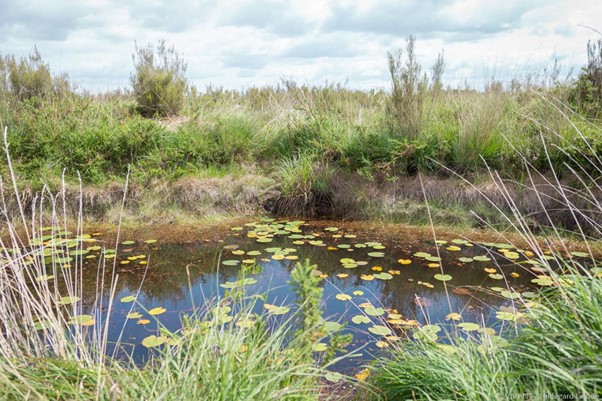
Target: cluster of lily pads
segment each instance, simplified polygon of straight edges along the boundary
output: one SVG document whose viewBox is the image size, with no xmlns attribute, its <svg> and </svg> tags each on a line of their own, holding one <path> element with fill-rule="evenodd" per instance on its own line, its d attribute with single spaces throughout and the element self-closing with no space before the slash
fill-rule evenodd
<svg viewBox="0 0 602 401">
<path fill-rule="evenodd" d="M 467 264 L 482 263 L 487 279 L 505 282 L 505 286 L 493 286 L 486 288 L 513 303 L 508 306 L 502 306 L 494 314 L 499 321 L 525 322 L 521 308 L 534 306 L 535 291 L 531 288 L 521 292 L 509 286 L 507 280 L 523 274 L 532 274 L 531 285 L 538 286 L 570 285 L 570 279 L 554 273 L 541 261 L 560 259 L 559 255 L 549 253 L 536 255 L 533 251 L 519 249 L 509 244 L 485 242 L 476 243 L 463 239 L 437 240 L 434 253 L 414 252 L 396 260 L 396 266 L 383 267 L 387 263 L 377 263 L 387 255 L 387 245 L 376 241 L 358 242 L 356 234 L 338 227 L 319 227 L 310 225 L 300 220 L 290 221 L 266 219 L 231 228 L 235 236 L 267 245 L 261 250 L 245 250 L 236 244 L 225 245 L 221 265 L 230 268 L 257 266 L 270 261 L 299 260 L 298 247 L 319 247 L 329 252 L 341 252 L 339 260 L 341 272 L 335 275 L 340 279 L 348 278 L 350 269 L 363 269 L 359 276 L 362 281 L 389 281 L 400 275 L 403 269 L 414 268 L 433 269 L 432 280 L 450 288 L 453 293 L 467 295 L 474 292 L 459 285 L 455 286 L 450 266 L 442 266 L 441 253 L 460 253 L 453 264 L 459 268 Z M 143 246 L 153 249 L 156 239 L 122 241 L 118 249 L 105 247 L 97 238 L 101 233 L 73 235 L 70 231 L 55 227 L 44 227 L 38 236 L 34 237 L 27 246 L 21 249 L 7 249 L 8 254 L 0 259 L 0 266 L 11 262 L 11 258 L 20 257 L 26 265 L 36 263 L 48 266 L 34 280 L 39 283 L 55 280 L 52 271 L 66 271 L 75 264 L 97 266 L 99 260 L 112 261 L 123 270 L 137 266 L 146 267 L 148 260 L 146 252 L 133 252 Z M 340 292 L 334 296 L 337 301 L 354 303 L 359 311 L 346 322 L 372 334 L 377 347 L 382 348 L 410 333 L 416 339 L 436 340 L 445 327 L 440 324 L 422 324 L 413 318 L 404 318 L 397 310 L 365 302 L 364 291 L 360 287 L 346 293 Z M 492 328 L 463 320 L 460 312 L 450 312 L 445 318 L 456 331 L 494 336 L 497 332 Z M 167 310 L 160 306 L 147 309 L 140 305 L 140 312 L 131 308 L 126 317 L 140 325 L 147 325 Z M 233 323 L 240 327 L 252 327 L 255 317 L 235 318 L 228 306 L 213 311 L 219 324 Z M 223 282 L 219 285 L 228 292 L 258 283 L 251 270 L 237 280 Z M 72 325 L 91 326 L 95 325 L 94 316 L 86 314 L 72 314 L 67 321 Z M 286 305 L 274 305 L 266 302 L 263 306 L 269 316 L 285 315 L 291 312 L 291 307 Z M 155 347 L 172 341 L 171 337 L 150 335 L 141 341 L 145 347 Z M 75 305 L 82 301 L 78 296 L 58 296 L 56 303 L 61 306 Z M 506 264 L 523 267 L 522 273 L 513 271 L 505 275 L 500 266 Z M 588 253 L 576 251 L 567 256 L 574 258 L 592 258 Z M 134 294 L 120 298 L 121 303 L 138 303 Z M 285 239 L 291 246 L 269 246 L 277 238 Z M 433 289 L 436 285 L 428 281 L 417 281 L 417 285 Z M 414 303 L 421 307 L 428 306 L 426 301 L 417 296 Z M 470 256 L 462 255 L 462 250 L 479 249 Z M 328 274 L 315 271 L 323 280 L 329 280 Z M 315 352 L 324 351 L 326 346 L 317 344 Z M 592 273 L 602 276 L 601 268 L 593 268 Z M 352 257 L 357 250 L 364 256 Z M 68 312 L 82 309 L 71 307 Z"/>
</svg>

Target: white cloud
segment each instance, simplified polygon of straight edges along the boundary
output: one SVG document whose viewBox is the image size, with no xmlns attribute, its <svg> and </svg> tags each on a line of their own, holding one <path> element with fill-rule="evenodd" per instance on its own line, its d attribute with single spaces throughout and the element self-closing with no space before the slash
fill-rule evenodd
<svg viewBox="0 0 602 401">
<path fill-rule="evenodd" d="M 602 4 L 594 0 L 580 0 L 578 4 L 568 0 L 508 0 L 502 3 L 479 0 L 436 0 L 414 1 L 382 0 L 237 0 L 163 1 L 153 0 L 122 2 L 111 0 L 80 2 L 61 0 L 50 2 L 40 1 L 0 0 L 0 52 L 24 56 L 36 45 L 55 72 L 69 72 L 73 80 L 83 88 L 102 90 L 127 85 L 133 67 L 131 57 L 135 41 L 142 44 L 163 39 L 173 44 L 188 62 L 188 76 L 201 88 L 209 84 L 231 88 L 237 88 L 278 83 L 281 78 L 292 78 L 302 83 L 347 82 L 350 88 L 389 87 L 386 53 L 404 45 L 407 34 L 417 35 L 416 51 L 426 70 L 430 69 L 438 52 L 444 49 L 446 58 L 445 82 L 456 85 L 466 80 L 473 84 L 480 84 L 492 74 L 501 79 L 509 79 L 526 71 L 550 66 L 555 57 L 567 66 L 580 67 L 586 60 L 585 48 L 588 39 L 596 39 L 600 35 L 586 27 L 602 30 L 598 18 L 602 13 Z"/>
</svg>

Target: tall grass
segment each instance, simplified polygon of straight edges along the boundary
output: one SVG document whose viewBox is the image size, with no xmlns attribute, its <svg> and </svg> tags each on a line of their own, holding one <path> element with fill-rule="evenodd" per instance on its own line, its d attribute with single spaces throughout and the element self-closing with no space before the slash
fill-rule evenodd
<svg viewBox="0 0 602 401">
<path fill-rule="evenodd" d="M 592 258 L 579 260 L 571 256 L 571 251 L 563 240 L 566 234 L 555 222 L 554 211 L 547 211 L 549 231 L 545 238 L 537 237 L 527 222 L 527 217 L 520 212 L 510 191 L 492 170 L 492 180 L 496 183 L 506 205 L 490 202 L 507 221 L 509 225 L 534 254 L 544 280 L 548 280 L 549 288 L 540 292 L 535 299 L 520 298 L 513 303 L 523 316 L 505 329 L 508 340 L 486 334 L 464 336 L 453 330 L 445 336 L 446 345 L 423 340 L 403 343 L 394 350 L 389 358 L 382 358 L 374 368 L 373 382 L 390 399 L 430 399 L 503 400 L 520 398 L 530 400 L 553 399 L 596 399 L 602 396 L 602 282 L 600 262 L 593 257 L 596 240 L 589 235 L 601 232 L 602 222 L 601 186 L 599 180 L 587 174 L 591 169 L 599 171 L 602 166 L 599 157 L 585 152 L 580 154 L 578 170 L 567 162 L 564 166 L 580 184 L 578 189 L 564 186 L 554 168 L 554 163 L 542 136 L 552 178 L 547 180 L 534 166 L 530 159 L 515 149 L 525 166 L 526 181 L 533 184 L 539 179 L 546 179 L 561 200 L 560 206 L 573 220 L 575 229 L 573 233 L 587 249 Z M 582 146 L 586 148 L 591 146 L 586 135 L 575 124 L 571 124 L 575 135 L 583 141 Z M 537 191 L 536 195 L 542 203 L 548 195 Z"/>
<path fill-rule="evenodd" d="M 27 214 L 19 199 L 19 192 L 10 157 L 7 133 L 5 129 L 4 142 L 11 182 L 0 181 L 0 202 L 4 225 L 0 244 L 0 398 L 48 400 L 64 399 L 99 400 L 129 399 L 176 400 L 189 399 L 238 400 L 278 399 L 291 400 L 315 400 L 319 397 L 324 368 L 311 358 L 316 326 L 294 331 L 294 317 L 275 328 L 268 316 L 251 313 L 253 304 L 240 304 L 239 296 L 201 304 L 192 316 L 183 317 L 181 330 L 176 331 L 158 330 L 157 337 L 164 347 L 143 366 L 137 366 L 131 361 L 118 358 L 122 344 L 108 342 L 115 293 L 119 277 L 115 272 L 116 259 L 99 258 L 96 286 L 84 288 L 82 280 L 83 258 L 81 252 L 92 240 L 84 235 L 82 202 L 80 197 L 80 213 L 74 220 L 67 212 L 65 192 L 54 194 L 45 188 L 34 197 L 31 215 Z M 15 194 L 21 217 L 15 222 L 6 209 L 10 194 Z M 305 309 L 319 308 L 314 299 Z M 122 209 L 127 195 L 127 181 L 123 192 Z M 119 229 L 113 249 L 119 249 Z M 237 314 L 231 313 L 231 308 L 237 308 Z M 13 186 L 12 191 L 6 191 L 6 186 Z M 308 265 L 309 273 L 316 267 Z"/>
</svg>

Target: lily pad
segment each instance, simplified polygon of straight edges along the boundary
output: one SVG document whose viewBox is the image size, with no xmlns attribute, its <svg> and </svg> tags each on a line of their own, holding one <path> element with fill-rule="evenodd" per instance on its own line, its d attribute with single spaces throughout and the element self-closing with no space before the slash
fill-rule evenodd
<svg viewBox="0 0 602 401">
<path fill-rule="evenodd" d="M 371 323 L 371 319 L 364 315 L 356 315 L 352 317 L 351 321 L 355 324 L 367 324 Z"/>
<path fill-rule="evenodd" d="M 136 298 L 134 295 L 131 295 L 123 297 L 120 300 L 120 302 L 125 303 L 133 302 Z"/>
<path fill-rule="evenodd" d="M 365 313 L 370 316 L 380 316 L 384 314 L 385 314 L 385 310 L 381 307 L 367 306 L 364 310 Z"/>
<path fill-rule="evenodd" d="M 241 263 L 237 260 L 225 260 L 221 262 L 223 263 L 221 264 L 228 266 L 235 266 Z"/>
<path fill-rule="evenodd" d="M 166 312 L 166 309 L 162 307 L 156 307 L 154 308 L 153 308 L 147 312 L 151 315 L 158 315 L 162 314 Z"/>
<path fill-rule="evenodd" d="M 61 297 L 58 301 L 57 303 L 60 305 L 69 305 L 78 302 L 80 299 L 80 297 L 74 296 L 68 296 L 64 297 Z"/>
<path fill-rule="evenodd" d="M 369 252 L 367 255 L 374 258 L 380 258 L 385 256 L 386 255 L 382 252 Z"/>
<path fill-rule="evenodd" d="M 158 347 L 159 346 L 165 343 L 167 339 L 163 336 L 158 337 L 154 335 L 150 335 L 142 340 L 142 345 L 148 348 Z"/>
<path fill-rule="evenodd" d="M 351 296 L 347 294 L 342 294 L 336 294 L 335 298 L 342 301 L 348 301 L 352 299 L 352 297 Z"/>
<path fill-rule="evenodd" d="M 392 331 L 387 327 L 382 325 L 375 325 L 373 326 L 368 328 L 368 331 L 376 335 L 383 336 L 391 335 Z"/>
<path fill-rule="evenodd" d="M 458 326 L 461 329 L 466 332 L 469 332 L 478 330 L 480 327 L 478 324 L 469 322 L 462 322 L 464 323 L 459 323 Z"/>
<path fill-rule="evenodd" d="M 391 274 L 384 272 L 381 273 L 373 274 L 374 278 L 382 280 L 390 280 L 394 277 Z"/>
<path fill-rule="evenodd" d="M 447 274 L 437 274 L 433 276 L 436 280 L 444 282 L 449 281 L 452 279 L 452 276 Z"/>
</svg>

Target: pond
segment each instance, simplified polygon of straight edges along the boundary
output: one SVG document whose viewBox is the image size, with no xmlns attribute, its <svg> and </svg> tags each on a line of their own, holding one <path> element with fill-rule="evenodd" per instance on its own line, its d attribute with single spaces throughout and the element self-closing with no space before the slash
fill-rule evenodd
<svg viewBox="0 0 602 401">
<path fill-rule="evenodd" d="M 312 222 L 263 220 L 232 228 L 224 240 L 212 241 L 201 238 L 196 241 L 177 242 L 140 238 L 123 239 L 116 251 L 93 234 L 80 252 L 71 250 L 66 262 L 79 257 L 82 263 L 83 311 L 95 302 L 99 263 L 106 257 L 107 271 L 115 262 L 115 271 L 119 274 L 109 327 L 109 342 L 120 340 L 123 355 L 132 356 L 137 363 L 143 363 L 152 351 L 141 344 L 144 339 L 158 333 L 158 322 L 173 332 L 182 327 L 182 317 L 207 302 L 222 298 L 243 284 L 247 295 L 262 294 L 261 298 L 254 306 L 254 312 L 268 315 L 274 325 L 296 313 L 295 295 L 290 286 L 290 274 L 296 263 L 308 259 L 316 265 L 323 289 L 323 314 L 326 319 L 344 324 L 342 334 L 351 334 L 353 338 L 346 351 L 360 350 L 361 355 L 341 361 L 333 368 L 351 373 L 409 330 L 431 336 L 444 336 L 445 331 L 459 330 L 463 335 L 492 335 L 521 317 L 515 302 L 533 296 L 534 282 L 539 285 L 549 284 L 532 252 L 518 249 L 505 243 L 471 242 L 462 238 L 447 238 L 434 240 L 374 238 L 356 227 L 332 226 Z M 438 333 L 433 329 L 433 324 L 444 329 Z"/>
</svg>

